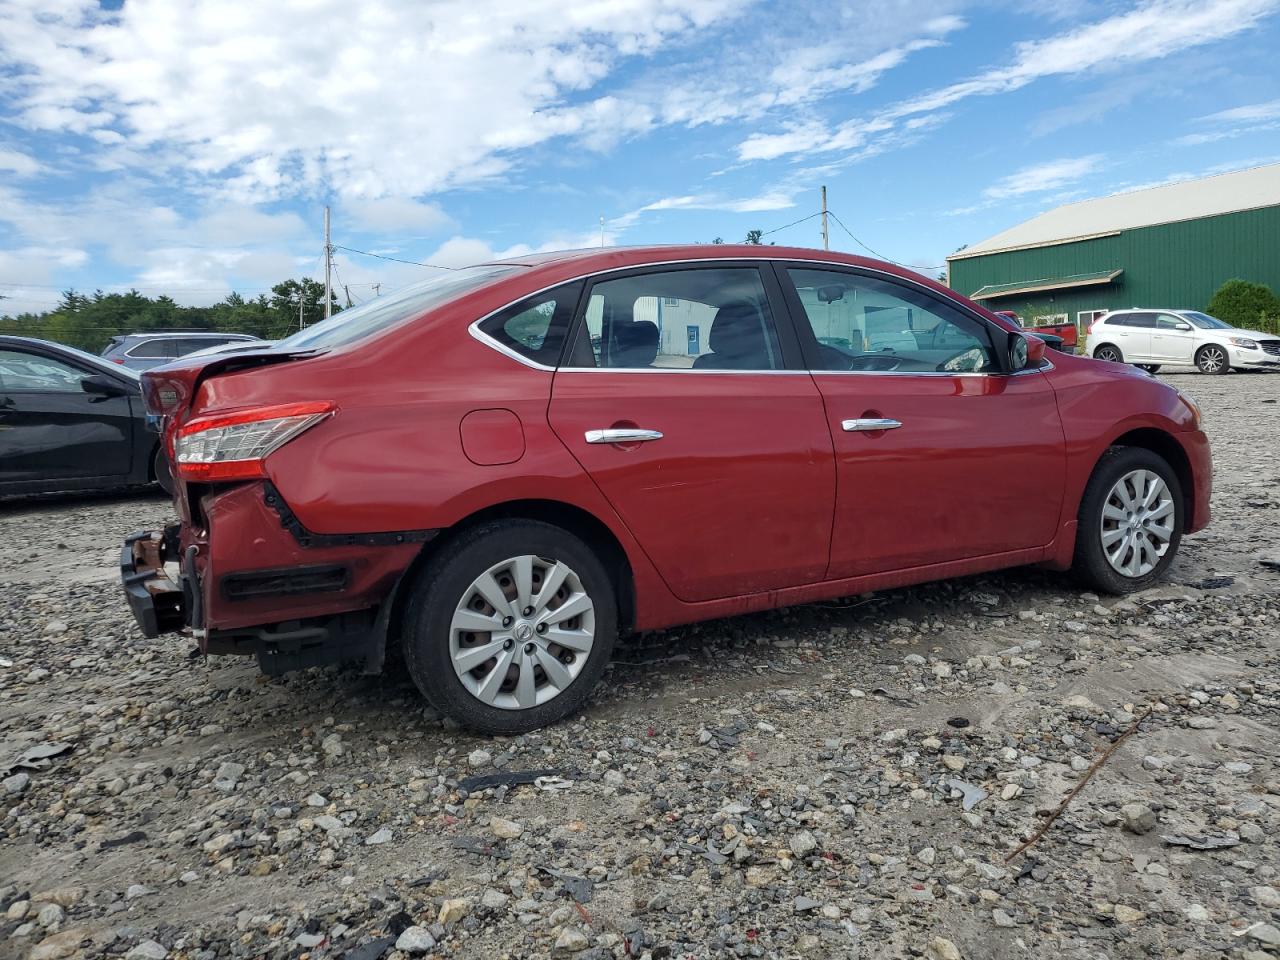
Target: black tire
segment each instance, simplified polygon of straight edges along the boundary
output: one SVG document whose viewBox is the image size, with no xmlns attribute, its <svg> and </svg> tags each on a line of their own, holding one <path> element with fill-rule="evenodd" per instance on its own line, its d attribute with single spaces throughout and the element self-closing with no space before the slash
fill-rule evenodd
<svg viewBox="0 0 1280 960">
<path fill-rule="evenodd" d="M 1137 364 L 1138 367 L 1148 373 L 1154 375 L 1161 369 L 1161 365 L 1157 364 Z"/>
<path fill-rule="evenodd" d="M 1185 503 L 1177 475 L 1168 462 L 1157 454 L 1142 448 L 1118 446 L 1109 448 L 1097 464 L 1086 486 L 1079 510 L 1073 566 L 1073 573 L 1087 585 L 1109 594 L 1122 595 L 1144 589 L 1162 577 L 1176 556 L 1184 527 Z M 1108 561 L 1103 548 L 1101 528 L 1103 508 L 1112 489 L 1126 474 L 1139 469 L 1148 470 L 1158 475 L 1168 487 L 1174 508 L 1174 525 L 1168 548 L 1152 570 L 1142 576 L 1128 577 L 1114 569 Z"/>
<path fill-rule="evenodd" d="M 1124 363 L 1123 355 L 1119 348 L 1111 344 L 1103 344 L 1096 349 L 1093 353 L 1093 358 L 1109 362 Z"/>
<path fill-rule="evenodd" d="M 174 482 L 169 462 L 162 445 L 158 445 L 153 453 L 152 464 L 152 476 L 166 494 L 172 496 L 174 492 Z"/>
<path fill-rule="evenodd" d="M 503 520 L 482 524 L 463 532 L 442 547 L 417 576 L 404 615 L 402 634 L 405 663 L 417 687 L 438 711 L 477 733 L 515 735 L 549 725 L 579 710 L 585 704 L 608 664 L 617 635 L 617 606 L 614 587 L 603 563 L 592 549 L 579 538 L 557 526 L 534 520 Z M 564 562 L 575 572 L 594 607 L 595 637 L 585 663 L 573 681 L 551 699 L 526 709 L 505 709 L 482 702 L 466 688 L 455 671 L 450 652 L 451 624 L 456 608 L 477 577 L 504 560 L 525 555 Z"/>
<path fill-rule="evenodd" d="M 1230 372 L 1229 358 L 1226 348 L 1213 344 L 1207 344 L 1198 350 L 1195 357 L 1195 364 L 1202 373 L 1214 375 L 1224 375 Z"/>
</svg>

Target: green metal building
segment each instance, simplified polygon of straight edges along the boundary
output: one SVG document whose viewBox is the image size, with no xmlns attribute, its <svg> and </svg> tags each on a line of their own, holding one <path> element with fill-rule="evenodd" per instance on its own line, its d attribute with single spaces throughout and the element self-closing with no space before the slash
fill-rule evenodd
<svg viewBox="0 0 1280 960">
<path fill-rule="evenodd" d="M 1227 279 L 1240 278 L 1265 284 L 1280 293 L 1280 163 L 1210 177 L 1168 184 L 1060 206 L 948 257 L 949 286 L 992 309 L 1017 311 L 1026 324 L 1074 322 L 1082 328 L 1103 311 L 1127 307 L 1204 309 L 1216 289 Z"/>
</svg>

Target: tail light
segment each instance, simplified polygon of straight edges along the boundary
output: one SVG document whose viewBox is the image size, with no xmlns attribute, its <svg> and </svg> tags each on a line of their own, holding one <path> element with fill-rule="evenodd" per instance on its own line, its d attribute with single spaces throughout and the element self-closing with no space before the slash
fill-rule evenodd
<svg viewBox="0 0 1280 960">
<path fill-rule="evenodd" d="M 177 428 L 173 441 L 173 461 L 177 477 L 188 481 L 207 482 L 253 479 L 265 477 L 265 459 L 274 451 L 335 412 L 335 404 L 325 401 L 317 401 L 265 406 L 194 418 Z"/>
</svg>

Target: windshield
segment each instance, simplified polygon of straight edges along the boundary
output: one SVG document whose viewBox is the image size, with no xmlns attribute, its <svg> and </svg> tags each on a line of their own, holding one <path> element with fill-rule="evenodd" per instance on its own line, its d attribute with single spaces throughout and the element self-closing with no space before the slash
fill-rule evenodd
<svg viewBox="0 0 1280 960">
<path fill-rule="evenodd" d="M 515 272 L 519 267 L 490 265 L 465 268 L 440 274 L 424 281 L 407 286 L 357 307 L 346 310 L 279 341 L 276 347 L 286 350 L 310 349 L 345 345 L 360 340 L 400 322 L 413 318 L 499 278 Z"/>
<path fill-rule="evenodd" d="M 1186 318 L 1193 324 L 1198 327 L 1204 329 L 1232 329 L 1231 325 L 1207 314 L 1195 311 L 1184 311 L 1180 314 Z"/>
</svg>

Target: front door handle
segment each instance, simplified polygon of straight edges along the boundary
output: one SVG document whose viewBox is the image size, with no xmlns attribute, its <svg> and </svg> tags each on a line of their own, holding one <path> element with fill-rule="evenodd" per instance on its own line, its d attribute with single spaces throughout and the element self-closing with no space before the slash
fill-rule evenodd
<svg viewBox="0 0 1280 960">
<path fill-rule="evenodd" d="M 611 444 L 644 442 L 662 439 L 663 435 L 660 431 L 636 428 L 610 428 L 585 431 L 586 442 L 592 444 Z"/>
<path fill-rule="evenodd" d="M 888 430 L 900 428 L 903 424 L 897 420 L 886 418 L 862 418 L 842 420 L 842 429 L 847 432 L 867 432 Z"/>
</svg>

